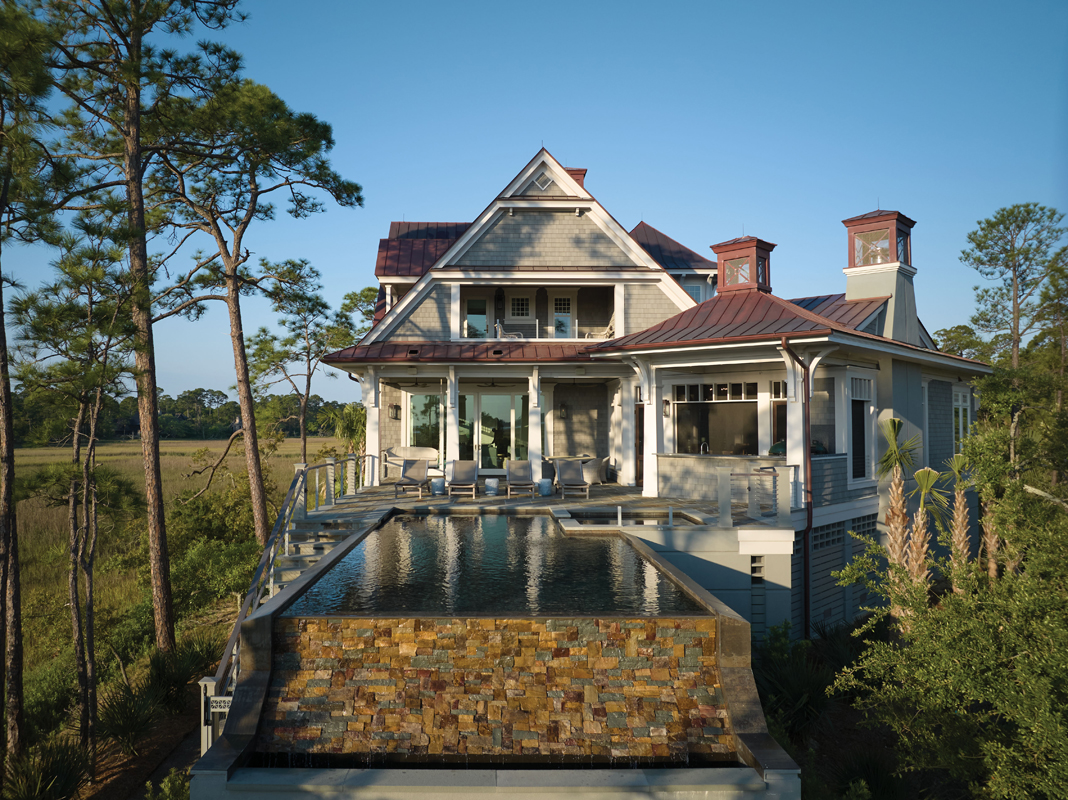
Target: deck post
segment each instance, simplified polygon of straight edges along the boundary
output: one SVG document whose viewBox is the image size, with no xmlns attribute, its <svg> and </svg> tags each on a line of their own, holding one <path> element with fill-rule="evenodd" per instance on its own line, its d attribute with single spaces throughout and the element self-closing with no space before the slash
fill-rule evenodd
<svg viewBox="0 0 1068 800">
<path fill-rule="evenodd" d="M 717 467 L 718 521 L 718 528 L 733 528 L 733 520 L 731 508 L 731 467 Z"/>
<path fill-rule="evenodd" d="M 297 492 L 294 501 L 294 508 L 291 517 L 291 521 L 306 518 L 307 510 L 306 496 L 307 486 L 306 475 Z M 295 466 L 295 475 L 299 476 L 304 473 L 307 467 L 307 463 L 297 463 Z"/>
<path fill-rule="evenodd" d="M 778 528 L 793 528 L 791 509 L 793 492 L 793 482 L 790 476 L 792 470 L 788 467 L 776 469 L 775 487 L 777 519 L 776 523 Z"/>
<path fill-rule="evenodd" d="M 326 460 L 326 483 L 325 490 L 324 507 L 333 507 L 335 500 L 336 457 L 328 457 Z"/>
</svg>

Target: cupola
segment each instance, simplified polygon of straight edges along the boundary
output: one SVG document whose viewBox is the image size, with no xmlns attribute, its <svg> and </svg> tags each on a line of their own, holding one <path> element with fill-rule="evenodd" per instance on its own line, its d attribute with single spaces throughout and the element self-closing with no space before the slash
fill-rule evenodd
<svg viewBox="0 0 1068 800">
<path fill-rule="evenodd" d="M 871 266 L 892 263 L 911 265 L 911 250 L 910 233 L 916 222 L 896 211 L 878 210 L 843 220 L 848 232 L 848 268 Z"/>
<path fill-rule="evenodd" d="M 717 293 L 739 290 L 758 290 L 770 293 L 770 253 L 777 245 L 755 237 L 749 236 L 730 240 L 711 246 L 718 259 Z"/>
<path fill-rule="evenodd" d="M 885 310 L 874 323 L 875 329 L 867 330 L 892 339 L 914 345 L 920 345 L 920 326 L 917 317 L 913 279 L 917 271 L 912 265 L 911 230 L 916 223 L 898 211 L 879 210 L 843 220 L 848 232 L 848 255 L 846 268 L 846 301 L 875 298 L 886 298 Z"/>
</svg>

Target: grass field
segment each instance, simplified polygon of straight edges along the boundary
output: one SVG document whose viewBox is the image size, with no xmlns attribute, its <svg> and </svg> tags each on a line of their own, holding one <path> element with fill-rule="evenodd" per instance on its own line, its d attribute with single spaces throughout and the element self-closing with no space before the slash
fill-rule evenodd
<svg viewBox="0 0 1068 800">
<path fill-rule="evenodd" d="M 49 508 L 42 501 L 33 498 L 20 501 L 18 508 L 26 665 L 27 672 L 56 656 L 70 639 L 70 616 L 67 604 L 68 532 L 66 507 Z M 99 625 L 122 617 L 123 611 L 142 599 L 142 592 L 137 583 L 135 570 L 109 569 L 109 559 L 136 546 L 127 535 L 101 530 L 97 556 L 96 599 Z M 202 488 L 205 476 L 187 477 L 194 467 L 194 458 L 197 451 L 208 450 L 218 456 L 226 445 L 225 440 L 176 440 L 161 443 L 161 460 L 165 496 L 169 504 L 181 492 Z M 139 490 L 143 489 L 144 471 L 139 440 L 99 444 L 97 460 L 128 476 Z M 284 493 L 293 476 L 293 465 L 299 461 L 299 439 L 287 439 L 264 464 L 265 470 Z M 68 448 L 21 448 L 16 451 L 16 476 L 21 479 L 28 478 L 37 469 L 50 463 L 69 460 L 70 453 Z M 309 459 L 315 461 L 315 454 L 325 447 L 343 449 L 340 443 L 330 437 L 309 437 Z M 238 441 L 226 459 L 235 474 L 243 470 L 244 454 Z"/>
</svg>

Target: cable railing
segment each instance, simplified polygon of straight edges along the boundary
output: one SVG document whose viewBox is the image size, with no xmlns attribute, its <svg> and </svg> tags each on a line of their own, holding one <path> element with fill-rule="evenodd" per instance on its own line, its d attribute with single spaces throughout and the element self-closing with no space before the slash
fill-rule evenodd
<svg viewBox="0 0 1068 800">
<path fill-rule="evenodd" d="M 744 508 L 744 516 L 755 521 L 762 521 L 773 517 L 776 527 L 793 527 L 790 517 L 792 492 L 791 467 L 758 466 L 747 463 L 741 468 L 745 471 L 735 471 L 737 467 L 724 466 L 717 469 L 718 527 L 734 528 L 733 508 L 740 505 Z"/>
<path fill-rule="evenodd" d="M 334 457 L 314 465 L 296 464 L 293 480 L 276 516 L 275 522 L 244 598 L 215 675 L 202 678 L 202 725 L 201 748 L 202 755 L 215 739 L 229 705 L 238 676 L 240 651 L 240 635 L 242 623 L 252 615 L 275 594 L 275 569 L 278 559 L 291 553 L 291 533 L 297 521 L 305 518 L 309 511 L 318 511 L 333 506 L 338 497 L 356 494 L 361 485 L 367 457 L 351 454 L 339 463 Z"/>
</svg>

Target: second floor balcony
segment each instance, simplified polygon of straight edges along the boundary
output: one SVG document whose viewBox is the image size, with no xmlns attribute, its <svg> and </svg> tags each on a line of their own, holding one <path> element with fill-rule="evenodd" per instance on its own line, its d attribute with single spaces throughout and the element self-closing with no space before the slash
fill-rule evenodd
<svg viewBox="0 0 1068 800">
<path fill-rule="evenodd" d="M 519 339 L 602 340 L 617 336 L 615 321 L 615 286 L 572 286 L 550 287 L 516 286 L 512 287 L 464 286 L 460 292 L 460 337 L 467 339 Z"/>
</svg>

